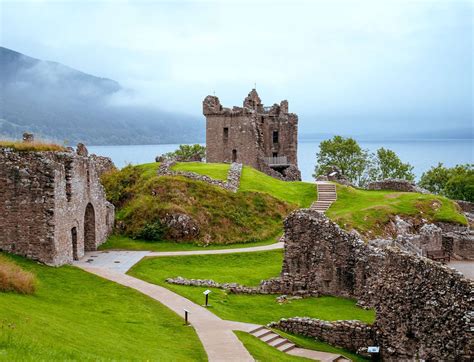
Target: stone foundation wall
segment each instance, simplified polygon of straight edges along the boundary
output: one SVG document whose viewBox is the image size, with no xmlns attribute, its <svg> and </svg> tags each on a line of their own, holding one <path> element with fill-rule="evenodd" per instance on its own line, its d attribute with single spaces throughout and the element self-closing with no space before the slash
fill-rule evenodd
<svg viewBox="0 0 474 362">
<path fill-rule="evenodd" d="M 390 190 L 406 192 L 416 192 L 426 194 L 430 193 L 430 192 L 418 186 L 414 183 L 406 180 L 400 179 L 384 179 L 386 180 L 372 182 L 367 185 L 367 190 Z"/>
<path fill-rule="evenodd" d="M 0 149 L 0 230 L 0 250 L 17 254 L 52 265 L 61 265 L 83 256 L 86 249 L 94 250 L 105 241 L 112 229 L 114 217 L 114 206 L 106 201 L 104 189 L 100 183 L 93 159 L 70 152 L 18 152 L 7 149 Z M 91 241 L 86 246 L 85 238 Z M 86 209 L 90 211 L 86 219 Z"/>
<path fill-rule="evenodd" d="M 212 178 L 205 175 L 201 175 L 193 172 L 179 171 L 175 171 L 170 168 L 177 162 L 174 160 L 164 160 L 160 165 L 157 172 L 158 176 L 183 176 L 195 180 L 202 181 L 214 186 L 217 186 L 232 192 L 236 192 L 239 188 L 241 175 L 242 171 L 242 164 L 234 163 L 231 164 L 227 177 L 227 181 L 217 180 Z"/>
<path fill-rule="evenodd" d="M 316 319 L 295 317 L 297 318 L 281 319 L 280 321 L 270 323 L 267 327 L 279 329 L 286 332 L 296 334 L 312 337 L 338 347 L 346 349 L 353 352 L 363 354 L 367 351 L 367 347 L 375 345 L 374 331 L 372 326 L 356 320 L 339 321 L 331 322 Z"/>
<path fill-rule="evenodd" d="M 356 298 L 361 306 L 376 308 L 376 321 L 374 325 L 376 333 L 376 343 L 381 346 L 382 356 L 387 359 L 412 359 L 416 357 L 429 360 L 467 360 L 474 355 L 473 322 L 474 283 L 449 267 L 422 257 L 418 257 L 389 247 L 383 250 L 369 246 L 355 236 L 347 233 L 322 214 L 309 209 L 302 209 L 291 214 L 285 221 L 285 255 L 281 277 L 262 284 L 266 291 L 286 294 L 331 295 Z"/>
</svg>

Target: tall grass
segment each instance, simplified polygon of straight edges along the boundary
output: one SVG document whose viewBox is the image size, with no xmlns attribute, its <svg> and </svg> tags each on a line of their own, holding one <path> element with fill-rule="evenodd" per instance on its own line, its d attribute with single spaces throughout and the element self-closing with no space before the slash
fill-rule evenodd
<svg viewBox="0 0 474 362">
<path fill-rule="evenodd" d="M 0 140 L 0 148 L 10 148 L 16 151 L 22 152 L 37 151 L 35 152 L 54 151 L 66 151 L 66 147 L 51 142 L 41 141 L 40 140 L 32 142 L 26 142 L 10 140 Z"/>
<path fill-rule="evenodd" d="M 14 292 L 22 294 L 31 294 L 35 292 L 37 283 L 35 275 L 33 273 L 26 271 L 11 261 L 7 260 L 4 256 L 0 255 L 0 291 L 5 292 Z"/>
</svg>

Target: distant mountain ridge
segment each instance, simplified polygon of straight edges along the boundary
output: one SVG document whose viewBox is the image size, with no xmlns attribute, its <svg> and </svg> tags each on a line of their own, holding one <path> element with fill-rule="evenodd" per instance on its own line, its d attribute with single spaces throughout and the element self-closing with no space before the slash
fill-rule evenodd
<svg viewBox="0 0 474 362">
<path fill-rule="evenodd" d="M 0 137 L 19 138 L 24 131 L 33 132 L 39 137 L 73 144 L 79 142 L 98 145 L 111 144 L 146 144 L 202 142 L 204 138 L 204 121 L 195 117 L 162 111 L 151 106 L 121 105 L 114 101 L 114 97 L 119 96 L 124 90 L 118 82 L 110 79 L 97 77 L 74 69 L 59 63 L 36 59 L 0 46 Z"/>
</svg>

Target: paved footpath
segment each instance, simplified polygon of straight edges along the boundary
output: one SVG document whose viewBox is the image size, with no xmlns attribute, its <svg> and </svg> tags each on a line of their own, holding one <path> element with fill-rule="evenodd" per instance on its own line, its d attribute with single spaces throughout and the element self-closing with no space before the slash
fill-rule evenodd
<svg viewBox="0 0 474 362">
<path fill-rule="evenodd" d="M 263 246 L 234 249 L 207 250 L 168 252 L 129 251 L 104 251 L 88 252 L 81 260 L 74 262 L 74 265 L 84 270 L 117 283 L 134 289 L 158 301 L 184 318 L 184 310 L 189 310 L 189 322 L 195 329 L 211 362 L 218 361 L 254 361 L 251 355 L 233 332 L 237 330 L 247 332 L 256 329 L 260 325 L 223 320 L 205 308 L 163 287 L 149 283 L 126 274 L 129 269 L 144 257 L 213 254 L 222 254 L 271 250 L 284 248 L 281 242 Z M 288 353 L 295 355 L 323 361 L 331 361 L 339 355 L 297 348 Z"/>
</svg>

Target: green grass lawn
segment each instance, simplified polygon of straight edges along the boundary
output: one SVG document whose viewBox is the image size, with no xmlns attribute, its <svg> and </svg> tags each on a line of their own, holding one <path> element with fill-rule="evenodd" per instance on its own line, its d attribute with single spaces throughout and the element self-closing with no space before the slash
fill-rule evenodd
<svg viewBox="0 0 474 362">
<path fill-rule="evenodd" d="M 403 192 L 387 191 L 370 191 L 357 189 L 341 185 L 337 185 L 337 201 L 333 203 L 327 213 L 328 216 L 342 227 L 346 229 L 355 229 L 363 234 L 365 234 L 371 231 L 373 235 L 380 235 L 384 233 L 383 229 L 387 222 L 396 215 L 408 216 L 422 218 L 432 222 L 437 221 L 442 221 L 467 225 L 467 220 L 458 210 L 454 202 L 446 198 L 435 195 Z"/>
<path fill-rule="evenodd" d="M 249 286 L 258 285 L 261 280 L 277 276 L 281 269 L 283 255 L 281 250 L 266 252 L 189 256 L 146 258 L 132 268 L 129 274 L 141 279 L 163 286 L 201 305 L 204 300 L 203 293 L 207 288 L 173 285 L 165 282 L 166 278 L 179 276 L 189 278 L 212 279 L 219 282 L 235 282 Z M 213 287 L 210 296 L 211 311 L 224 319 L 260 324 L 264 324 L 284 318 L 299 316 L 306 316 L 325 320 L 356 319 L 369 323 L 373 322 L 375 316 L 374 311 L 358 308 L 354 300 L 327 296 L 294 300 L 284 304 L 278 304 L 275 299 L 277 295 L 254 295 L 228 294 L 224 291 Z"/>
<path fill-rule="evenodd" d="M 0 293 L 0 360 L 46 360 L 131 360 L 206 361 L 207 357 L 195 332 L 191 327 L 183 326 L 183 319 L 159 303 L 133 290 L 105 280 L 68 265 L 57 268 L 44 266 L 21 258 L 7 256 L 23 268 L 36 274 L 38 281 L 37 293 L 30 295 L 21 295 L 13 293 Z"/>
<path fill-rule="evenodd" d="M 99 250 L 128 250 L 151 251 L 161 252 L 170 251 L 182 251 L 205 250 L 212 250 L 227 249 L 242 248 L 269 245 L 277 242 L 280 236 L 269 238 L 269 239 L 257 242 L 227 244 L 212 244 L 205 246 L 195 243 L 184 243 L 168 241 L 147 241 L 134 239 L 121 235 L 113 235 L 108 238 L 106 242 L 99 247 Z"/>
<path fill-rule="evenodd" d="M 260 340 L 256 337 L 248 333 L 240 331 L 234 331 L 234 332 L 245 347 L 256 361 L 267 362 L 280 361 L 278 362 L 295 361 L 313 361 L 306 358 L 294 356 L 282 352 L 275 348 L 268 345 L 264 342 Z"/>
<path fill-rule="evenodd" d="M 276 179 L 248 166 L 244 166 L 239 191 L 255 191 L 267 193 L 278 199 L 297 205 L 299 207 L 309 207 L 313 201 L 315 201 L 317 197 L 316 187 L 314 183 L 302 182 L 297 181 L 291 182 L 283 181 Z"/>
<path fill-rule="evenodd" d="M 182 162 L 180 163 L 176 163 L 172 168 L 172 170 L 179 171 L 186 171 L 208 176 L 215 179 L 220 180 L 226 181 L 228 172 L 231 164 L 217 163 L 213 163 L 191 162 Z"/>
<path fill-rule="evenodd" d="M 300 335 L 296 335 L 284 332 L 280 330 L 275 329 L 276 333 L 280 334 L 282 337 L 286 338 L 294 343 L 298 346 L 303 348 L 315 350 L 325 352 L 339 354 L 344 356 L 350 359 L 355 362 L 363 362 L 368 360 L 363 357 L 348 351 L 344 349 L 332 346 L 324 342 L 317 340 L 313 338 Z"/>
<path fill-rule="evenodd" d="M 287 182 L 276 179 L 248 166 L 244 166 L 243 169 L 239 191 L 254 191 L 267 193 L 276 198 L 296 205 L 300 207 L 306 207 L 310 206 L 312 202 L 316 200 L 316 188 L 314 183 L 302 182 Z M 172 169 L 174 170 L 189 171 L 205 175 L 217 179 L 226 180 L 228 171 L 230 165 L 222 163 L 212 163 L 187 162 L 183 163 L 177 163 Z"/>
</svg>

